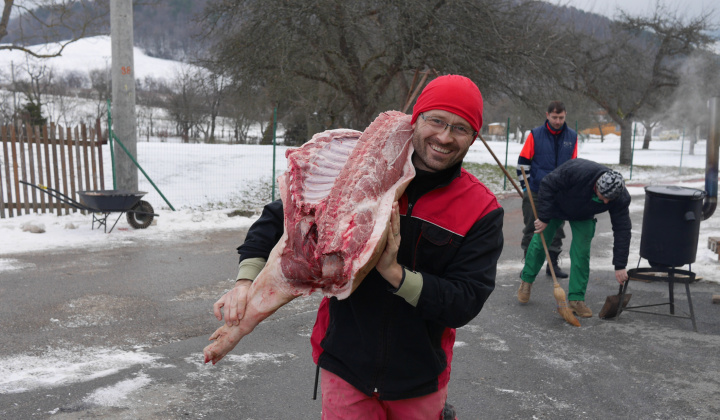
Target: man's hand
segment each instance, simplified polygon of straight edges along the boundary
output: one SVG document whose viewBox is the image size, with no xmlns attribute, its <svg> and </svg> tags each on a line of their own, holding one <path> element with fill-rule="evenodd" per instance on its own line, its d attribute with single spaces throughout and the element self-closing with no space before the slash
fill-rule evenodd
<svg viewBox="0 0 720 420">
<path fill-rule="evenodd" d="M 628 279 L 628 275 L 626 269 L 621 269 L 619 270 L 615 270 L 615 275 L 618 282 L 618 283 L 623 284 Z"/>
<path fill-rule="evenodd" d="M 403 267 L 397 261 L 397 257 L 400 241 L 400 224 L 399 205 L 396 201 L 392 207 L 390 225 L 385 248 L 376 266 L 379 273 L 392 285 L 397 289 L 402 281 Z"/>
<path fill-rule="evenodd" d="M 547 227 L 547 223 L 542 222 L 539 218 L 534 221 L 534 225 L 535 229 L 534 233 L 539 233 L 543 232 L 546 227 Z"/>
<path fill-rule="evenodd" d="M 213 306 L 215 315 L 218 320 L 223 320 L 223 314 L 220 309 L 224 307 L 225 322 L 227 326 L 239 325 L 239 321 L 244 317 L 247 299 L 248 290 L 252 284 L 252 280 L 244 280 L 242 279 L 237 281 L 235 287 L 222 296 Z"/>
</svg>

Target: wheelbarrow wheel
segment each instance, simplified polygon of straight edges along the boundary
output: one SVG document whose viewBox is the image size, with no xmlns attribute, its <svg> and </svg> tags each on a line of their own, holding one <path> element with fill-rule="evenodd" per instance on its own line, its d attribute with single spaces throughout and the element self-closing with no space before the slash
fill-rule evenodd
<svg viewBox="0 0 720 420">
<path fill-rule="evenodd" d="M 126 214 L 127 221 L 134 229 L 144 229 L 151 225 L 154 218 L 154 210 L 150 203 L 140 199 Z"/>
</svg>

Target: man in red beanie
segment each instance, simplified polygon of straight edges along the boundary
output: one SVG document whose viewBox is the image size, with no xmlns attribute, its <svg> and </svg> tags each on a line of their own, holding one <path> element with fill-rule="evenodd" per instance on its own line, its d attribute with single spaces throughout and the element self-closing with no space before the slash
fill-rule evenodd
<svg viewBox="0 0 720 420">
<path fill-rule="evenodd" d="M 482 126 L 482 96 L 477 86 L 468 78 L 456 75 L 440 76 L 427 85 L 416 102 L 410 123 L 413 133 L 412 142 L 415 150 L 412 159 L 417 174 L 393 208 L 391 231 L 379 262 L 347 299 L 323 298 L 311 338 L 314 358 L 321 372 L 322 419 L 441 419 L 454 417 L 452 408 L 446 403 L 456 329 L 469 323 L 480 311 L 495 285 L 496 266 L 503 247 L 503 210 L 492 193 L 478 180 L 462 168 L 462 161 Z M 241 255 L 240 272 L 236 286 L 215 304 L 216 316 L 223 306 L 245 301 L 246 291 L 283 231 L 282 203 L 277 201 L 267 205 L 261 217 L 249 230 L 244 244 L 237 249 Z M 244 305 L 238 305 L 237 311 L 225 311 L 225 323 L 238 321 L 227 313 L 236 312 L 242 317 Z"/>
</svg>

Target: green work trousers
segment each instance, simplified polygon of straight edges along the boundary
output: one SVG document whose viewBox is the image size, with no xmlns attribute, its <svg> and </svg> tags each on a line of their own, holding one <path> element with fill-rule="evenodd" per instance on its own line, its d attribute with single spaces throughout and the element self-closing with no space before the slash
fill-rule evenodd
<svg viewBox="0 0 720 420">
<path fill-rule="evenodd" d="M 526 253 L 533 236 L 534 236 L 534 221 L 536 220 L 529 197 L 527 189 L 523 194 L 522 207 L 524 227 L 522 231 L 523 235 L 521 241 L 521 248 Z M 548 248 L 551 253 L 561 254 L 562 250 L 562 241 L 565 237 L 564 228 L 564 220 L 557 228 L 553 239 L 547 241 Z M 532 192 L 534 198 L 537 198 L 539 192 Z"/>
<path fill-rule="evenodd" d="M 572 239 L 569 253 L 571 262 L 568 299 L 584 301 L 589 275 L 591 242 L 595 233 L 596 219 L 576 221 L 569 221 L 572 234 Z M 530 242 L 526 256 L 525 263 L 521 276 L 522 280 L 529 283 L 533 283 L 545 261 L 545 255 L 540 234 L 535 234 Z M 559 219 L 551 219 L 546 228 L 543 232 L 547 243 L 552 241 L 558 226 L 564 221 Z"/>
</svg>

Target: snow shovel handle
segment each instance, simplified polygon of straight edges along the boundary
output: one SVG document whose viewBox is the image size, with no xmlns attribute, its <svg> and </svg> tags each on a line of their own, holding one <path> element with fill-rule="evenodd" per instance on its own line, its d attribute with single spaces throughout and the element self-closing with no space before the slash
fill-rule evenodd
<svg viewBox="0 0 720 420">
<path fill-rule="evenodd" d="M 558 284 L 554 270 L 554 267 L 551 260 L 546 242 L 544 237 L 543 232 L 540 232 L 541 241 L 543 246 L 546 258 L 553 280 L 554 284 Z M 531 205 L 535 219 L 537 220 L 538 218 L 537 212 L 533 198 L 530 188 L 527 188 L 528 195 Z M 528 183 L 525 171 L 523 167 L 520 167 L 526 187 Z"/>
</svg>

